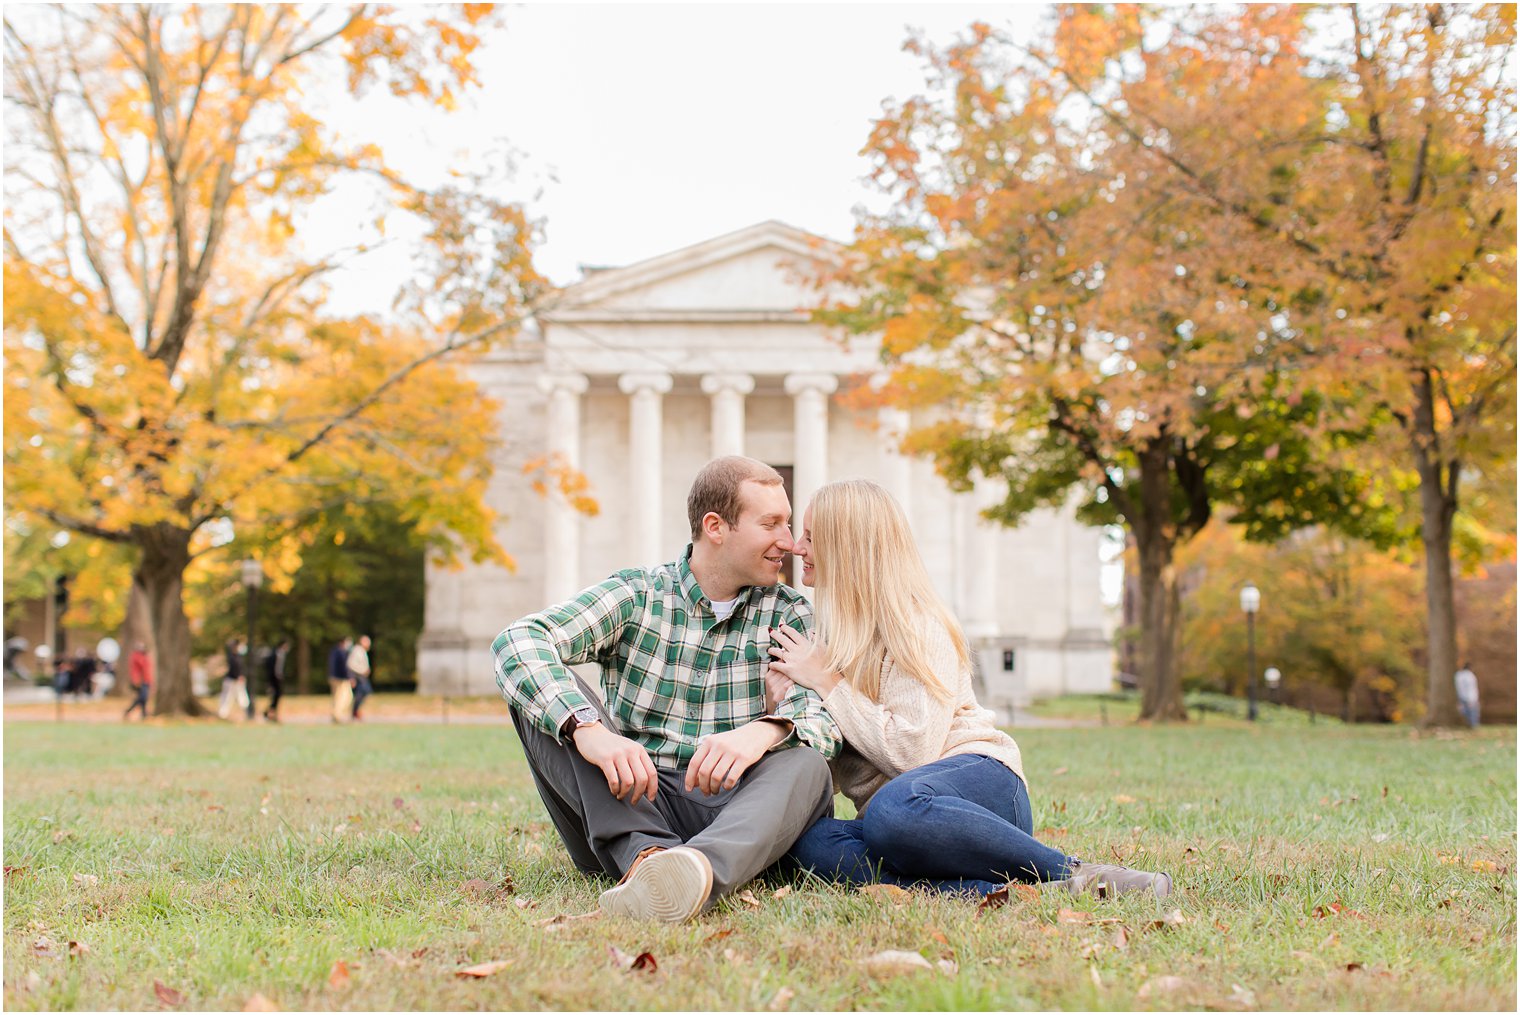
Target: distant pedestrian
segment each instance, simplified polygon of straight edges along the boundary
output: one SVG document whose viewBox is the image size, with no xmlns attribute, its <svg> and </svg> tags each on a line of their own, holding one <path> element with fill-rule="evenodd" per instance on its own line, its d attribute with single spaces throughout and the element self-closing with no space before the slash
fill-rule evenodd
<svg viewBox="0 0 1520 1015">
<path fill-rule="evenodd" d="M 139 709 L 144 720 L 148 717 L 147 704 L 153 684 L 153 665 L 144 643 L 140 641 L 135 644 L 129 659 L 129 680 L 136 696 L 123 715 L 123 721 L 128 720 L 134 710 Z"/>
<path fill-rule="evenodd" d="M 241 642 L 237 639 L 230 639 L 225 643 L 224 654 L 227 668 L 222 687 L 218 710 L 219 717 L 226 719 L 234 709 L 246 708 L 247 700 L 244 665 Z"/>
<path fill-rule="evenodd" d="M 332 695 L 332 722 L 337 723 L 346 722 L 350 715 L 353 699 L 347 660 L 352 642 L 350 638 L 344 637 L 330 652 L 328 657 L 327 674 Z"/>
<path fill-rule="evenodd" d="M 349 653 L 347 660 L 347 667 L 353 687 L 352 720 L 362 721 L 360 710 L 363 703 L 374 691 L 370 680 L 371 666 L 368 651 L 372 640 L 365 635 L 360 637 Z"/>
<path fill-rule="evenodd" d="M 1460 710 L 1465 720 L 1471 728 L 1477 728 L 1480 720 L 1479 693 L 1477 678 L 1469 663 L 1464 663 L 1454 676 L 1455 689 Z"/>
<path fill-rule="evenodd" d="M 75 698 L 92 696 L 94 689 L 94 676 L 97 669 L 97 661 L 86 649 L 80 649 L 76 654 L 75 659 L 70 671 L 70 690 Z"/>
<path fill-rule="evenodd" d="M 284 639 L 264 657 L 264 675 L 270 690 L 271 697 L 269 705 L 263 713 L 265 720 L 272 722 L 279 722 L 278 709 L 283 690 L 283 681 L 290 643 L 288 639 Z"/>
</svg>

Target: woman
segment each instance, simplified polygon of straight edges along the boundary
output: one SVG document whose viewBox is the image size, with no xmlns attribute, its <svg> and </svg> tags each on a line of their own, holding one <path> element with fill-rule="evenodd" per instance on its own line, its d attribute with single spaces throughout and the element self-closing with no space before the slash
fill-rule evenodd
<svg viewBox="0 0 1520 1015">
<path fill-rule="evenodd" d="M 853 820 L 822 818 L 790 850 L 798 865 L 832 881 L 923 885 L 948 893 L 987 895 L 1012 881 L 1045 882 L 1076 894 L 1090 890 L 1101 896 L 1148 889 L 1161 898 L 1171 892 L 1170 876 L 1081 861 L 1041 843 L 1032 836 L 1033 819 L 1017 745 L 974 700 L 967 643 L 957 622 L 934 592 L 902 510 L 888 492 L 872 482 L 857 480 L 828 484 L 819 490 L 804 515 L 804 534 L 793 550 L 803 561 L 802 583 L 816 588 L 817 644 L 788 629 L 776 629 L 767 692 L 780 701 L 797 683 L 818 692 L 848 744 L 834 764 L 836 784 L 855 804 L 861 816 Z"/>
</svg>

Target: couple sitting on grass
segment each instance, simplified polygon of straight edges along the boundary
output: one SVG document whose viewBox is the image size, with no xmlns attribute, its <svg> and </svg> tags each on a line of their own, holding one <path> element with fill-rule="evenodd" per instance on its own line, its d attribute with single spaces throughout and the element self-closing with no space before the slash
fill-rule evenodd
<svg viewBox="0 0 1520 1015">
<path fill-rule="evenodd" d="M 687 501 L 693 542 L 682 559 L 659 567 L 624 570 L 564 603 L 514 622 L 493 643 L 497 675 L 538 790 L 577 868 L 621 880 L 600 897 L 605 912 L 672 923 L 690 919 L 785 857 L 825 880 L 850 884 L 883 883 L 980 898 L 1017 881 L 1103 896 L 1139 890 L 1166 896 L 1171 877 L 1081 860 L 1036 841 L 1019 748 L 974 700 L 967 644 L 958 624 L 934 593 L 901 508 L 885 490 L 864 480 L 833 483 L 820 489 L 806 511 L 801 541 L 790 536 L 790 505 L 779 474 L 759 461 L 735 456 L 713 460 L 696 476 Z M 802 594 L 778 582 L 788 553 L 802 560 L 802 583 L 816 589 L 819 620 Z M 854 803 L 860 816 L 847 821 L 831 817 L 835 783 Z M 568 667 L 586 662 L 600 665 L 600 694 L 581 683 Z"/>
</svg>

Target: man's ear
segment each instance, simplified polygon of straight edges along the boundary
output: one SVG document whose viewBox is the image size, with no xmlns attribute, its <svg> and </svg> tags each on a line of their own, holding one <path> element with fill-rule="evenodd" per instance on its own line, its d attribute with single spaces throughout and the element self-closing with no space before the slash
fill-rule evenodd
<svg viewBox="0 0 1520 1015">
<path fill-rule="evenodd" d="M 703 533 L 707 536 L 708 541 L 716 545 L 721 545 L 724 536 L 728 530 L 728 525 L 717 512 L 709 512 L 703 516 L 701 524 Z"/>
</svg>

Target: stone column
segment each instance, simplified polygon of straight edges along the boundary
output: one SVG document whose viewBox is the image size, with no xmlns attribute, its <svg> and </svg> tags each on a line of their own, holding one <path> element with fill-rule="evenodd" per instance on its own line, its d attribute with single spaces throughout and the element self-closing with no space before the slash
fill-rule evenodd
<svg viewBox="0 0 1520 1015">
<path fill-rule="evenodd" d="M 961 498 L 966 516 L 967 554 L 961 558 L 968 569 L 964 620 L 967 636 L 973 640 L 994 637 L 997 633 L 997 588 L 1001 526 L 980 516 L 981 511 L 997 503 L 1001 490 L 999 482 L 982 477 L 976 480 L 973 492 Z"/>
<path fill-rule="evenodd" d="M 635 565 L 645 566 L 660 563 L 665 557 L 661 541 L 663 470 L 662 441 L 663 420 L 662 409 L 663 395 L 672 390 L 673 376 L 664 372 L 625 373 L 619 379 L 619 388 L 630 399 L 629 482 L 628 492 L 632 522 L 631 539 Z"/>
<path fill-rule="evenodd" d="M 579 517 L 574 508 L 552 489 L 546 503 L 544 588 L 546 603 L 556 603 L 571 596 L 580 589 L 579 556 Z M 574 468 L 580 468 L 580 419 L 581 397 L 588 389 L 588 377 L 578 373 L 550 373 L 540 376 L 539 385 L 548 397 L 546 415 L 547 449 L 551 456 Z"/>
<path fill-rule="evenodd" d="M 712 402 L 711 455 L 715 458 L 728 455 L 741 455 L 745 453 L 745 398 L 754 391 L 755 382 L 753 376 L 746 374 L 723 373 L 705 375 L 701 381 L 701 390 L 710 397 Z"/>
<path fill-rule="evenodd" d="M 805 510 L 814 492 L 828 481 L 828 449 L 829 437 L 828 416 L 829 396 L 837 389 L 838 379 L 834 374 L 814 373 L 789 374 L 784 381 L 785 392 L 794 398 L 794 453 L 793 528 L 800 537 Z"/>
</svg>

